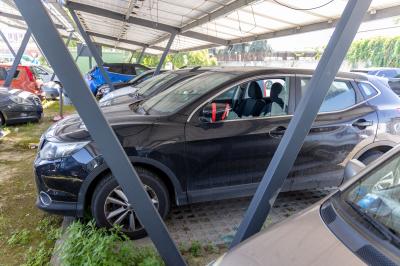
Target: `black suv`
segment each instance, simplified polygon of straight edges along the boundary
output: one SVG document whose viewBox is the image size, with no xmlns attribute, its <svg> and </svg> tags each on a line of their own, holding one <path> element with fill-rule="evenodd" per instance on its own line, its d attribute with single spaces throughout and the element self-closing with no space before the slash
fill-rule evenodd
<svg viewBox="0 0 400 266">
<path fill-rule="evenodd" d="M 227 68 L 208 71 L 179 83 L 139 104 L 122 104 L 102 109 L 139 174 L 150 197 L 163 218 L 168 214 L 171 204 L 182 205 L 197 202 L 253 195 L 279 143 L 299 101 L 314 71 L 297 69 Z M 343 183 L 343 166 L 351 159 L 356 158 L 367 164 L 400 142 L 400 99 L 387 87 L 375 82 L 374 77 L 352 73 L 339 73 L 332 84 L 318 115 L 305 141 L 293 168 L 285 182 L 284 191 L 338 186 Z M 121 225 L 126 233 L 134 238 L 142 236 L 145 232 L 136 217 L 135 212 L 127 208 L 127 200 L 109 169 L 96 145 L 78 116 L 71 116 L 51 126 L 42 137 L 37 158 L 34 163 L 38 190 L 38 207 L 50 212 L 72 216 L 82 216 L 85 210 L 90 210 L 99 226 Z"/>
</svg>

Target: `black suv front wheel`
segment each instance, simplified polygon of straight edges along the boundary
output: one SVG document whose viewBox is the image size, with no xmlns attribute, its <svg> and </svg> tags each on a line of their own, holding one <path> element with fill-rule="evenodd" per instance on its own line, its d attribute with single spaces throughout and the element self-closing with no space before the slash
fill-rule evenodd
<svg viewBox="0 0 400 266">
<path fill-rule="evenodd" d="M 110 228 L 116 225 L 120 226 L 125 234 L 133 239 L 137 239 L 146 236 L 146 231 L 140 223 L 136 214 L 133 204 L 130 204 L 126 196 L 118 184 L 114 176 L 110 173 L 98 184 L 93 194 L 91 206 L 92 214 L 95 219 L 98 226 L 103 227 Z M 150 198 L 162 218 L 165 218 L 169 211 L 170 207 L 170 199 L 168 190 L 163 182 L 152 172 L 140 167 L 135 167 L 144 185 L 144 187 Z"/>
</svg>

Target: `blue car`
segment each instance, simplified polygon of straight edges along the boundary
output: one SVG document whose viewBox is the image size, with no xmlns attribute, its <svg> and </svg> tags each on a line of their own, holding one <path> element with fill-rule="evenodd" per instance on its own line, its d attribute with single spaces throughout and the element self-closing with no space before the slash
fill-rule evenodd
<svg viewBox="0 0 400 266">
<path fill-rule="evenodd" d="M 118 63 L 105 63 L 103 66 L 107 72 L 113 84 L 114 83 L 127 82 L 136 76 L 150 69 L 147 67 L 140 64 Z M 99 87 L 106 83 L 106 82 L 99 68 L 96 66 L 90 71 L 86 74 L 85 78 L 88 85 L 95 96 Z"/>
</svg>

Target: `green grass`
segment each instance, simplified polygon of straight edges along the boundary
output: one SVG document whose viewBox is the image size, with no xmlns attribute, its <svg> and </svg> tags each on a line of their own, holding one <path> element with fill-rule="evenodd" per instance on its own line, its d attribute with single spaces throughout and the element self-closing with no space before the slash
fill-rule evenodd
<svg viewBox="0 0 400 266">
<path fill-rule="evenodd" d="M 94 265 L 98 266 L 117 265 L 123 265 L 158 266 L 164 265 L 162 260 L 153 248 L 147 247 L 137 247 L 119 232 L 118 227 L 112 230 L 98 229 L 92 220 L 86 224 L 75 222 L 67 228 L 66 237 L 62 245 L 61 244 L 58 248 L 61 265 Z"/>
<path fill-rule="evenodd" d="M 33 162 L 36 153 L 36 149 L 31 149 L 30 144 L 37 144 L 42 133 L 53 123 L 52 119 L 57 113 L 58 103 L 55 102 L 50 104 L 49 108 L 45 109 L 45 117 L 38 123 L 32 123 L 6 126 L 9 134 L 0 140 L 0 243 L 0 265 L 48 265 L 55 242 L 59 235 L 59 230 L 61 223 L 61 218 L 57 216 L 51 216 L 37 209 L 35 205 L 36 197 L 36 190 L 34 182 L 33 169 Z M 68 114 L 74 110 L 68 110 Z"/>
</svg>

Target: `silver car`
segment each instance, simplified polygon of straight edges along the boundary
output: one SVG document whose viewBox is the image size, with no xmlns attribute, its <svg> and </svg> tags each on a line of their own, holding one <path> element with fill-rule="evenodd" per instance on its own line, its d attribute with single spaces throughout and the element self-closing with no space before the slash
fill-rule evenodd
<svg viewBox="0 0 400 266">
<path fill-rule="evenodd" d="M 237 246 L 214 262 L 209 264 L 213 266 L 258 265 L 394 265 L 400 265 L 400 146 L 397 146 L 373 163 L 366 167 L 357 161 L 351 161 L 346 168 L 347 175 L 355 175 L 344 185 L 325 199 L 299 214 L 292 217 L 251 238 Z"/>
</svg>

